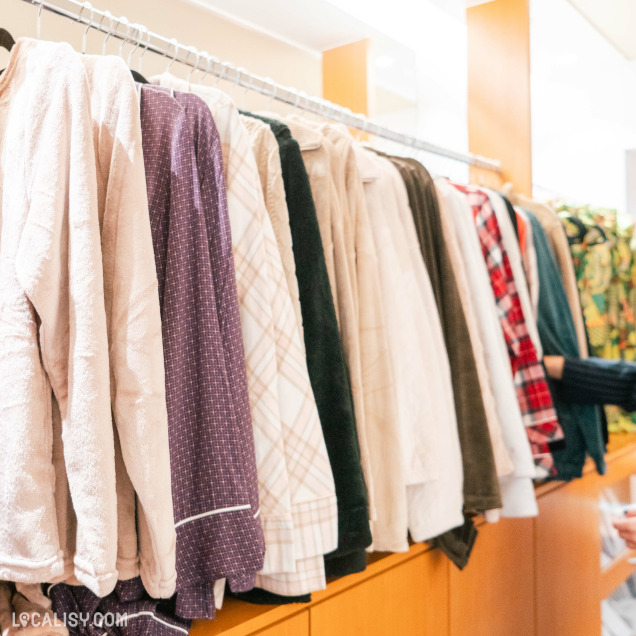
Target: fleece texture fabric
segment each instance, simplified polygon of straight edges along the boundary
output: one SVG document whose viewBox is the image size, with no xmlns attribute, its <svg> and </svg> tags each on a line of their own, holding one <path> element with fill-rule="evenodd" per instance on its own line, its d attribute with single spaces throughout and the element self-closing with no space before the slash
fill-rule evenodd
<svg viewBox="0 0 636 636">
<path fill-rule="evenodd" d="M 88 84 L 83 65 L 69 45 L 25 39 L 17 41 L 0 81 L 0 137 L 3 141 L 0 222 L 0 394 L 0 430 L 4 444 L 0 473 L 3 513 L 0 522 L 0 569 L 3 578 L 30 584 L 64 575 L 64 561 L 58 530 L 55 497 L 55 477 L 52 459 L 52 412 L 55 405 L 58 411 L 68 485 L 76 517 L 74 575 L 99 596 L 110 592 L 117 582 L 117 511 L 113 431 L 110 400 L 108 347 L 98 214 L 97 185 Z"/>
<path fill-rule="evenodd" d="M 111 402 L 116 429 L 115 446 L 117 490 L 118 550 L 117 568 L 120 580 L 140 575 L 152 597 L 169 597 L 175 592 L 175 533 L 172 501 L 164 365 L 160 309 L 145 178 L 138 93 L 126 64 L 117 56 L 82 56 L 91 94 L 91 112 L 97 172 L 98 209 L 103 262 L 104 294 L 109 344 Z M 68 516 L 59 523 L 67 530 L 61 537 L 67 562 L 72 560 L 74 527 L 72 502 L 59 502 L 67 493 L 64 465 L 56 456 L 56 494 L 59 515 L 64 510 Z"/>
</svg>

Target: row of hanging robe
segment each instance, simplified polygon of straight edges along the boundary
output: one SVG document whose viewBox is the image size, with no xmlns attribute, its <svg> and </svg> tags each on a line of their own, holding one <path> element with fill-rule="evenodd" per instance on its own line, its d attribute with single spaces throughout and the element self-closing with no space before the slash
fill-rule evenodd
<svg viewBox="0 0 636 636">
<path fill-rule="evenodd" d="M 364 570 L 367 551 L 406 552 L 410 541 L 428 541 L 464 568 L 477 535 L 472 518 L 483 513 L 489 519 L 537 515 L 533 478 L 577 478 L 589 453 L 604 470 L 598 413 L 591 406 L 581 415 L 552 397 L 541 362 L 542 351 L 580 356 L 580 306 L 569 304 L 561 281 L 572 272 L 571 260 L 557 260 L 541 221 L 495 192 L 434 178 L 414 159 L 384 155 L 356 142 L 344 128 L 291 115 L 284 119 L 239 112 L 224 92 L 165 74 L 137 84 L 120 57 L 79 56 L 68 45 L 22 39 L 14 46 L 0 82 L 0 122 L 3 140 L 0 245 L 0 421 L 6 442 L 0 472 L 5 513 L 0 519 L 0 579 L 0 610 L 25 606 L 56 614 L 117 612 L 129 617 L 111 633 L 187 633 L 192 618 L 212 618 L 226 591 L 256 603 L 299 602 L 326 585 L 326 578 Z"/>
</svg>

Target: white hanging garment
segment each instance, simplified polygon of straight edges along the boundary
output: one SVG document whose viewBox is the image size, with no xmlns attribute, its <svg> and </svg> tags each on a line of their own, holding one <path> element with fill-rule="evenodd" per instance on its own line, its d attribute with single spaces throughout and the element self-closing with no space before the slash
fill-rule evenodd
<svg viewBox="0 0 636 636">
<path fill-rule="evenodd" d="M 391 357 L 397 394 L 398 415 L 395 434 L 400 443 L 407 500 L 408 528 L 414 541 L 430 539 L 463 524 L 463 473 L 449 364 L 436 303 L 420 249 L 404 183 L 397 169 L 387 160 L 357 145 L 356 154 L 362 177 L 376 249 L 385 304 Z"/>
<path fill-rule="evenodd" d="M 464 195 L 451 186 L 445 179 L 437 179 L 435 183 L 442 212 L 443 230 L 452 230 L 457 240 L 458 251 L 451 254 L 456 271 L 463 270 L 467 279 L 479 330 L 484 346 L 485 358 L 492 383 L 491 387 L 500 419 L 504 441 L 515 468 L 513 475 L 499 478 L 503 504 L 502 515 L 506 517 L 523 517 L 536 516 L 538 512 L 532 479 L 536 472 L 527 436 L 521 416 L 506 346 L 487 269 L 481 251 L 472 216 L 472 212 Z"/>
</svg>

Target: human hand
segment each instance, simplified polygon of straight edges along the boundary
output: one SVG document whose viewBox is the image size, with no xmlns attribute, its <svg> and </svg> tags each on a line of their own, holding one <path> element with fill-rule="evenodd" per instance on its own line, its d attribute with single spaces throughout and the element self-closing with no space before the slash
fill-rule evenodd
<svg viewBox="0 0 636 636">
<path fill-rule="evenodd" d="M 561 380 L 563 375 L 564 363 L 564 356 L 555 356 L 547 355 L 549 356 L 544 356 L 543 360 L 548 376 L 554 379 Z"/>
<path fill-rule="evenodd" d="M 620 537 L 625 540 L 626 544 L 629 549 L 636 549 L 636 510 L 627 510 L 624 517 L 625 518 L 617 519 L 613 522 L 614 527 L 618 530 Z"/>
</svg>

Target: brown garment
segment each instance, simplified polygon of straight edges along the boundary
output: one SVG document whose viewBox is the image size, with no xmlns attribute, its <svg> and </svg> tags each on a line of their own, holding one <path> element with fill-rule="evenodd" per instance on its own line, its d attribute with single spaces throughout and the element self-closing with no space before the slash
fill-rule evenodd
<svg viewBox="0 0 636 636">
<path fill-rule="evenodd" d="M 433 180 L 427 170 L 418 162 L 412 159 L 389 157 L 400 171 L 407 188 L 411 210 L 413 214 L 421 249 L 433 288 L 443 328 L 450 363 L 464 474 L 464 510 L 468 515 L 502 507 L 494 456 L 485 409 L 481 393 L 477 368 L 472 348 L 467 324 L 452 265 L 443 236 L 439 206 Z"/>
</svg>

